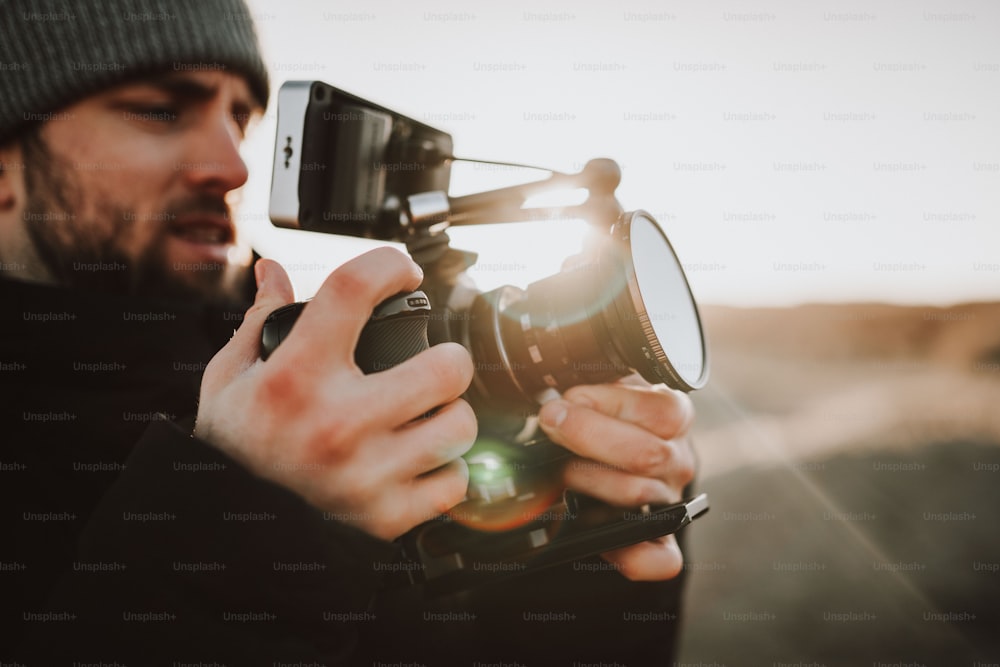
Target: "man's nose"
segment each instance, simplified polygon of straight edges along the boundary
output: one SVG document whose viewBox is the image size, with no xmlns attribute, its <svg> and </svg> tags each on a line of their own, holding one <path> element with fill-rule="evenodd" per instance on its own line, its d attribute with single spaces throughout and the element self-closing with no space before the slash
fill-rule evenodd
<svg viewBox="0 0 1000 667">
<path fill-rule="evenodd" d="M 242 139 L 242 134 L 236 121 L 228 114 L 217 112 L 211 114 L 199 126 L 199 131 L 192 134 L 190 147 L 186 154 L 187 161 L 177 165 L 177 169 L 183 171 L 185 180 L 202 190 L 216 192 L 221 195 L 242 186 L 248 178 L 248 170 L 239 152 Z"/>
</svg>

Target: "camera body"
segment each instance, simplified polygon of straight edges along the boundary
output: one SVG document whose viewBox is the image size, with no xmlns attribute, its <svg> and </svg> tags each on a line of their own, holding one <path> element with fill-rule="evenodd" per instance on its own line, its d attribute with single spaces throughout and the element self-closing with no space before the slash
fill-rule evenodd
<svg viewBox="0 0 1000 667">
<path fill-rule="evenodd" d="M 397 295 L 378 306 L 361 334 L 354 359 L 366 373 L 382 371 L 435 343 L 460 342 L 472 355 L 476 374 L 465 396 L 479 419 L 479 439 L 466 457 L 471 474 L 467 499 L 443 517 L 412 531 L 403 539 L 406 554 L 420 566 L 401 569 L 408 583 L 422 583 L 429 593 L 442 593 L 631 544 L 675 531 L 708 509 L 705 495 L 675 506 L 616 508 L 561 488 L 558 471 L 568 453 L 547 439 L 537 425 L 540 405 L 575 385 L 609 382 L 637 372 L 648 381 L 687 391 L 704 386 L 709 369 L 698 310 L 678 258 L 658 223 L 645 211 L 623 212 L 613 195 L 621 173 L 611 160 L 594 160 L 578 175 L 555 174 L 548 180 L 457 198 L 447 196 L 453 142 L 448 134 L 319 82 L 290 82 L 281 87 L 271 202 L 271 220 L 280 226 L 403 242 L 426 276 L 419 292 Z M 522 207 L 529 194 L 566 185 L 587 187 L 592 197 L 574 212 L 594 224 L 596 241 L 565 270 L 521 288 L 509 285 L 483 294 L 472 285 L 465 274 L 476 255 L 449 247 L 448 225 L 523 220 L 532 213 Z M 267 319 L 262 342 L 264 359 L 288 335 L 305 303 L 280 308 Z"/>
</svg>

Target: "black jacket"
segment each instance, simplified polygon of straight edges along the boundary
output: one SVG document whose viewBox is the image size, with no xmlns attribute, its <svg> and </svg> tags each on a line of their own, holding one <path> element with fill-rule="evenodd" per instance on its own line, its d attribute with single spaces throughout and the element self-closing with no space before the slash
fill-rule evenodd
<svg viewBox="0 0 1000 667">
<path fill-rule="evenodd" d="M 596 559 L 515 578 L 468 593 L 427 601 L 417 589 L 381 590 L 384 574 L 397 566 L 398 548 L 328 518 L 287 490 L 256 477 L 216 449 L 189 436 L 200 377 L 208 360 L 240 324 L 242 310 L 127 298 L 0 280 L 0 405 L 3 433 L 0 449 L 0 507 L 4 537 L 0 547 L 0 624 L 13 642 L 0 644 L 0 661 L 21 660 L 22 664 L 217 665 L 488 665 L 669 665 L 678 626 L 680 582 L 630 583 Z"/>
</svg>

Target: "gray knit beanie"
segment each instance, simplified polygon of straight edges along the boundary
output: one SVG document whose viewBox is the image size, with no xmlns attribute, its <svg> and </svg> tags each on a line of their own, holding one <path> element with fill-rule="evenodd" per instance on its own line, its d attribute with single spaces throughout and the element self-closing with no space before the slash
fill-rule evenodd
<svg viewBox="0 0 1000 667">
<path fill-rule="evenodd" d="M 0 0 L 0 144 L 15 135 L 21 127 L 97 92 L 144 75 L 174 71 L 221 70 L 243 75 L 260 104 L 265 107 L 269 93 L 268 72 L 260 54 L 251 14 L 242 0 Z"/>
</svg>

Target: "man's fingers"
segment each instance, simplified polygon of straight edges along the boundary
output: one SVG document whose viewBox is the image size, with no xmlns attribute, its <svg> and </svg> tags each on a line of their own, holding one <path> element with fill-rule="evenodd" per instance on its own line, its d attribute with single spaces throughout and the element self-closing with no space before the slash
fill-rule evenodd
<svg viewBox="0 0 1000 667">
<path fill-rule="evenodd" d="M 394 502 L 388 506 L 382 505 L 388 516 L 399 517 L 387 532 L 395 534 L 382 535 L 383 539 L 394 539 L 411 527 L 432 519 L 446 512 L 464 499 L 468 488 L 469 473 L 467 463 L 460 458 L 433 472 L 410 481 L 407 490 L 405 503 Z"/>
<path fill-rule="evenodd" d="M 322 369 L 330 362 L 342 365 L 353 364 L 354 353 L 361 330 L 368 321 L 375 306 L 384 300 L 396 294 L 415 290 L 422 281 L 422 271 L 408 256 L 392 248 L 382 247 L 368 252 L 344 264 L 331 273 L 298 318 L 293 331 L 283 345 L 286 357 L 293 354 L 301 360 L 303 367 Z"/>
<path fill-rule="evenodd" d="M 673 534 L 601 554 L 602 558 L 616 565 L 617 569 L 627 578 L 634 581 L 659 581 L 674 578 L 683 570 L 683 556 Z"/>
<path fill-rule="evenodd" d="M 390 369 L 368 375 L 366 382 L 372 397 L 371 412 L 374 418 L 397 426 L 405 424 L 436 407 L 449 403 L 463 394 L 471 382 L 474 370 L 470 355 L 462 346 L 456 343 L 443 343 L 434 346 Z M 392 396 L 393 400 L 389 404 L 378 399 L 383 396 Z"/>
<path fill-rule="evenodd" d="M 397 468 L 394 475 L 401 480 L 411 479 L 435 470 L 457 459 L 469 451 L 475 442 L 477 434 L 477 422 L 472 408 L 464 400 L 456 400 L 444 406 L 432 416 L 425 419 L 419 419 L 405 426 L 397 432 L 400 438 L 394 440 L 391 446 L 398 451 L 392 453 L 388 463 Z"/>
<path fill-rule="evenodd" d="M 693 454 L 683 441 L 664 439 L 639 426 L 563 400 L 555 400 L 544 405 L 540 413 L 543 430 L 552 440 L 582 457 L 601 462 L 633 474 L 664 479 L 669 477 L 684 481 L 682 486 L 693 477 Z"/>
<path fill-rule="evenodd" d="M 665 439 L 673 438 L 686 432 L 694 420 L 694 409 L 690 398 L 684 393 L 661 386 L 656 387 L 619 384 L 615 385 L 583 385 L 571 388 L 565 393 L 564 398 L 573 403 L 596 410 L 604 414 L 639 426 Z"/>
<path fill-rule="evenodd" d="M 674 486 L 663 480 L 630 474 L 598 462 L 586 459 L 573 459 L 563 469 L 563 479 L 566 486 L 611 504 L 624 507 L 637 507 L 652 503 L 666 504 L 679 502 L 681 498 L 680 486 Z"/>
<path fill-rule="evenodd" d="M 206 369 L 205 381 L 214 384 L 224 385 L 258 359 L 261 351 L 260 344 L 264 322 L 269 314 L 274 310 L 293 301 L 294 293 L 292 285 L 282 266 L 273 260 L 260 259 L 254 267 L 257 284 L 257 291 L 254 303 L 246 312 L 241 325 L 232 338 L 215 356 L 209 366 L 211 370 Z"/>
</svg>

